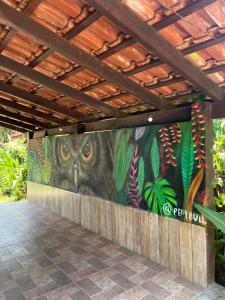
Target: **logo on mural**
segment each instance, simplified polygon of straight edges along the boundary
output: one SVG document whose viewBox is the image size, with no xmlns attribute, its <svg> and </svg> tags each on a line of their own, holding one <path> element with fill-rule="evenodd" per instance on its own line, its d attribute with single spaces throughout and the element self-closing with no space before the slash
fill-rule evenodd
<svg viewBox="0 0 225 300">
<path fill-rule="evenodd" d="M 205 188 L 204 181 L 205 159 L 205 148 L 204 144 L 205 134 L 205 126 L 204 105 L 197 103 L 192 107 L 192 120 L 188 122 L 150 126 L 91 133 L 79 135 L 47 137 L 43 139 L 34 139 L 30 141 L 29 170 L 29 177 L 31 181 L 54 186 L 77 193 L 99 197 L 122 204 L 151 211 L 160 215 L 196 223 L 202 224 L 200 217 L 195 210 L 194 203 L 205 204 Z"/>
</svg>

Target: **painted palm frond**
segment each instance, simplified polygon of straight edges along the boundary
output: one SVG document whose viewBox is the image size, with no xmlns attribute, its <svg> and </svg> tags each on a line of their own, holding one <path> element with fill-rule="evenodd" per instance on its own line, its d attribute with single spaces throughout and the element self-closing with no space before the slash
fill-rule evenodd
<svg viewBox="0 0 225 300">
<path fill-rule="evenodd" d="M 127 145 L 126 137 L 123 135 L 122 134 L 119 144 L 119 148 L 116 162 L 115 169 L 115 183 L 117 191 L 121 191 L 124 185 L 131 163 L 134 151 L 134 146 L 133 144 Z"/>
<path fill-rule="evenodd" d="M 152 144 L 151 151 L 151 159 L 152 169 L 154 177 L 154 182 L 147 182 L 145 185 L 144 193 L 144 197 L 148 207 L 148 209 L 154 213 L 158 213 L 162 215 L 164 214 L 163 209 L 164 205 L 176 206 L 177 204 L 176 198 L 176 194 L 167 179 L 165 179 L 159 178 L 160 161 L 159 150 L 156 137 L 155 139 L 154 137 Z M 172 214 L 172 210 L 171 208 L 171 212 Z"/>
<path fill-rule="evenodd" d="M 157 179 L 159 176 L 160 161 L 159 150 L 157 142 L 157 138 L 155 136 L 153 139 L 151 150 L 151 158 L 153 174 L 155 179 Z"/>
<path fill-rule="evenodd" d="M 189 123 L 183 123 L 181 124 L 182 134 L 182 144 L 181 165 L 181 169 L 183 186 L 184 196 L 184 205 L 186 200 L 193 173 L 194 165 L 194 148 L 192 135 L 192 131 Z"/>
</svg>

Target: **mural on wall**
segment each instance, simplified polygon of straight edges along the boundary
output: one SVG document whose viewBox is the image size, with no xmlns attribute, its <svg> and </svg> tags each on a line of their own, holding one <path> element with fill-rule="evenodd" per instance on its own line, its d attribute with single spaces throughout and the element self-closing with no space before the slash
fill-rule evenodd
<svg viewBox="0 0 225 300">
<path fill-rule="evenodd" d="M 90 133 L 79 135 L 57 136 L 31 140 L 29 148 L 29 179 L 35 182 L 50 185 L 81 194 L 96 196 L 125 205 L 143 209 L 165 216 L 202 224 L 202 220 L 195 209 L 194 203 L 204 204 L 206 200 L 205 193 L 204 173 L 205 167 L 205 128 L 204 105 L 195 103 L 192 110 L 192 121 L 172 124 L 155 125 L 142 127 Z"/>
</svg>

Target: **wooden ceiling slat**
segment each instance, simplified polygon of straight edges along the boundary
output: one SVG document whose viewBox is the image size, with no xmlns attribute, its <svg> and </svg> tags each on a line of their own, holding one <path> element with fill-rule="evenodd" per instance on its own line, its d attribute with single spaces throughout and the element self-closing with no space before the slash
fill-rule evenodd
<svg viewBox="0 0 225 300">
<path fill-rule="evenodd" d="M 151 90 L 158 88 L 163 87 L 177 83 L 181 82 L 185 80 L 185 78 L 180 76 L 180 77 L 175 78 L 161 82 L 154 84 L 148 86 L 147 89 L 148 88 Z M 225 64 L 221 65 L 220 65 L 204 70 L 203 69 L 203 73 L 207 75 L 223 71 L 225 71 Z M 105 102 L 114 101 L 112 100 L 118 99 L 125 96 L 129 96 L 130 94 L 126 92 L 122 92 L 122 93 L 100 99 L 101 101 Z M 88 91 L 94 88 L 96 86 L 88 86 L 90 87 L 83 88 L 82 91 Z M 179 98 L 183 96 L 182 95 L 178 95 L 174 97 L 174 101 L 175 100 Z M 97 85 L 105 84 L 105 82 L 103 82 L 101 83 Z M 169 97 L 164 98 L 168 100 L 171 98 Z M 142 104 L 134 104 L 137 105 L 144 105 Z"/>
<path fill-rule="evenodd" d="M 155 23 L 152 27 L 157 31 L 162 29 L 180 20 L 180 19 L 185 17 L 209 5 L 214 3 L 216 1 L 214 0 L 198 0 L 196 1 L 192 1 L 184 7 L 176 12 L 163 18 L 160 22 Z M 88 0 L 88 2 L 92 2 L 92 0 Z"/>
<path fill-rule="evenodd" d="M 62 37 L 68 40 L 73 38 L 86 28 L 88 26 L 95 22 L 100 16 L 97 11 L 93 11 L 82 21 L 76 26 L 67 33 Z M 52 49 L 48 48 L 44 53 L 37 57 L 37 58 L 29 65 L 33 67 L 37 65 L 42 61 L 55 52 Z M 68 73 L 70 73 L 69 71 Z"/>
<path fill-rule="evenodd" d="M 64 36 L 65 39 L 69 40 L 75 37 L 76 36 L 89 26 L 100 18 L 100 14 L 96 11 L 93 11 L 84 19 L 76 26 L 67 33 Z"/>
<path fill-rule="evenodd" d="M 3 68 L 27 78 L 40 84 L 48 87 L 64 95 L 72 98 L 73 99 L 79 100 L 80 102 L 103 112 L 110 116 L 120 117 L 122 113 L 112 107 L 93 98 L 88 95 L 74 89 L 66 85 L 47 76 L 35 70 L 28 66 L 23 65 L 0 54 L 0 66 Z M 86 116 L 80 112 L 76 112 L 76 117 L 81 120 L 85 120 Z"/>
<path fill-rule="evenodd" d="M 35 116 L 40 118 L 51 122 L 58 125 L 66 123 L 65 121 L 55 117 L 50 114 L 44 113 L 34 109 L 36 108 L 31 108 L 20 104 L 14 101 L 9 101 L 4 99 L 0 97 L 0 105 L 1 105 L 15 109 L 21 112 L 27 113 L 28 115 Z"/>
<path fill-rule="evenodd" d="M 225 34 L 221 34 L 214 39 L 208 40 L 192 46 L 182 50 L 181 49 L 181 53 L 184 55 L 188 55 L 198 51 L 206 49 L 212 46 L 214 46 L 225 42 Z M 158 67 L 162 65 L 162 62 L 158 59 L 159 60 L 152 61 L 146 64 L 141 66 L 136 66 L 138 67 L 123 73 L 129 76 L 134 75 L 140 72 L 153 68 Z"/>
<path fill-rule="evenodd" d="M 34 131 L 35 129 L 35 127 L 27 124 L 20 121 L 19 121 L 5 117 L 0 115 L 0 122 L 3 122 L 10 125 L 14 126 L 30 131 Z"/>
<path fill-rule="evenodd" d="M 123 49 L 128 47 L 132 45 L 133 44 L 133 40 L 131 38 L 127 38 L 124 42 L 119 44 L 116 46 L 111 48 L 105 52 L 104 52 L 97 56 L 98 59 L 103 60 L 112 55 Z M 72 76 L 76 74 L 82 70 L 82 66 L 79 66 L 57 78 L 60 80 L 63 80 Z"/>
<path fill-rule="evenodd" d="M 45 44 L 46 46 L 76 62 L 85 68 L 95 73 L 109 81 L 117 85 L 122 89 L 129 91 L 130 93 L 146 102 L 151 104 L 160 109 L 164 109 L 167 108 L 167 102 L 134 82 L 122 74 L 114 70 L 94 57 L 88 54 L 79 48 L 72 45 L 64 39 L 58 36 L 33 20 L 3 3 L 4 2 L 0 2 L 0 22 L 12 27 L 16 30 L 24 33 L 39 41 L 41 44 Z M 110 107 L 103 103 L 94 103 L 98 102 L 93 98 L 80 92 L 74 91 L 74 97 L 83 102 L 89 105 L 94 106 L 102 111 L 114 116 L 121 116 L 120 112 Z"/>
<path fill-rule="evenodd" d="M 179 10 L 177 12 L 165 17 L 160 21 L 152 25 L 153 28 L 158 31 L 174 23 L 180 19 L 179 15 L 180 16 L 184 17 L 189 15 L 205 7 L 210 4 L 211 4 L 216 1 L 214 0 L 198 0 L 198 1 L 190 3 L 190 4 Z M 99 55 L 98 58 L 103 60 L 104 59 L 116 53 L 117 52 L 122 50 L 130 46 L 135 43 L 135 39 L 134 41 L 131 36 L 130 38 L 129 38 L 123 42 L 117 45 L 105 52 Z M 87 0 L 92 6 L 94 4 Z"/>
<path fill-rule="evenodd" d="M 43 0 L 30 0 L 30 1 L 23 10 L 23 13 L 27 15 L 31 15 L 32 13 L 41 2 Z M 15 31 L 11 28 L 8 32 L 6 36 L 2 40 L 0 46 L 0 50 L 1 52 L 13 37 L 15 33 Z"/>
<path fill-rule="evenodd" d="M 190 4 L 181 9 L 176 13 L 175 13 L 163 18 L 163 19 L 155 24 L 151 25 L 155 30 L 159 30 L 164 28 L 170 25 L 179 20 L 179 18 L 177 13 L 179 13 L 179 16 L 183 16 L 184 17 L 193 13 L 197 11 L 214 2 L 214 0 L 201 0 Z M 103 60 L 120 51 L 134 44 L 135 44 L 135 42 L 132 38 L 131 36 L 124 41 L 104 52 L 97 56 L 98 59 Z M 156 63 L 154 61 L 142 66 L 139 66 L 127 72 L 123 73 L 127 75 L 132 75 L 136 73 L 147 69 L 152 67 L 161 65 L 162 63 L 158 59 Z M 78 67 L 64 74 L 57 79 L 63 80 L 67 78 L 76 74 L 82 70 L 81 66 Z M 193 49 L 192 53 L 193 52 L 194 52 L 194 44 Z M 198 51 L 197 49 L 198 47 L 196 47 L 196 51 Z M 215 41 L 217 40 L 212 39 Z M 199 48 L 201 51 L 200 46 Z M 211 45 L 207 46 L 208 47 Z"/>
<path fill-rule="evenodd" d="M 30 0 L 29 2 L 23 10 L 23 14 L 24 13 L 27 15 L 31 15 L 37 7 L 42 1 L 43 0 Z"/>
<path fill-rule="evenodd" d="M 0 48 L 0 52 L 4 49 L 13 37 L 15 33 L 16 32 L 12 29 L 10 29 L 7 34 L 1 41 Z"/>
<path fill-rule="evenodd" d="M 21 114 L 12 112 L 7 110 L 0 106 L 0 115 L 9 117 L 10 118 L 18 120 L 28 124 L 37 126 L 42 128 L 49 127 L 49 123 L 42 122 L 37 120 L 34 118 L 29 118 L 22 115 Z"/>
<path fill-rule="evenodd" d="M 13 130 L 18 132 L 25 133 L 26 131 L 26 130 L 19 127 L 14 126 L 0 121 L 0 126 L 3 127 Z"/>
<path fill-rule="evenodd" d="M 22 99 L 34 105 L 37 105 L 41 107 L 45 108 L 49 110 L 71 118 L 77 120 L 77 113 L 72 109 L 52 102 L 45 98 L 38 95 L 27 92 L 24 90 L 18 88 L 7 83 L 1 82 L 0 87 L 0 91 L 15 97 L 18 98 Z"/>
<path fill-rule="evenodd" d="M 171 79 L 166 81 L 157 83 L 152 85 L 150 85 L 147 87 L 151 90 L 162 87 L 170 85 L 184 81 L 185 79 L 184 77 L 180 76 L 181 77 Z M 203 73 L 207 75 L 223 71 L 225 71 L 225 64 L 217 66 L 208 69 L 202 70 Z"/>
<path fill-rule="evenodd" d="M 138 17 L 126 6 L 119 0 L 114 0 L 113 2 L 105 0 L 89 0 L 89 3 L 93 5 L 98 11 L 107 17 L 125 32 L 132 36 L 134 40 L 142 45 L 147 49 L 154 53 L 161 61 L 166 63 L 172 67 L 177 72 L 197 88 L 214 100 L 219 101 L 225 100 L 225 95 L 223 90 L 219 87 L 189 61 L 174 47 L 154 29 L 151 26 L 144 22 Z"/>
<path fill-rule="evenodd" d="M 225 34 L 221 34 L 214 39 L 208 40 L 192 46 L 186 49 L 181 50 L 181 54 L 187 55 L 210 47 L 225 42 Z M 144 65 L 135 67 L 135 68 L 128 71 L 122 73 L 128 76 L 134 75 L 138 73 L 146 70 L 150 70 L 152 68 L 162 66 L 162 62 L 158 59 L 145 64 Z M 94 88 L 95 87 L 100 87 L 100 86 L 105 84 L 106 82 L 107 81 L 103 80 L 98 83 L 92 84 L 90 86 L 82 88 L 80 91 L 86 92 Z M 76 73 L 82 69 L 81 67 L 75 68 L 77 69 L 70 71 Z M 68 72 L 64 78 L 65 78 L 69 77 L 70 73 L 71 72 Z"/>
</svg>

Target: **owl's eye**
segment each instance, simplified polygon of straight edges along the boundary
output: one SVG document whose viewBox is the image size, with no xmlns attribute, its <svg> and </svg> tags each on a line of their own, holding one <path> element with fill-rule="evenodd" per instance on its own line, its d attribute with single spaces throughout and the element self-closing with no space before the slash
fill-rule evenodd
<svg viewBox="0 0 225 300">
<path fill-rule="evenodd" d="M 65 161 L 69 160 L 70 158 L 71 153 L 69 148 L 67 144 L 61 144 L 60 150 L 62 159 Z"/>
<path fill-rule="evenodd" d="M 92 156 L 92 147 L 90 143 L 86 143 L 83 148 L 82 151 L 83 158 L 86 160 L 90 160 Z"/>
</svg>

